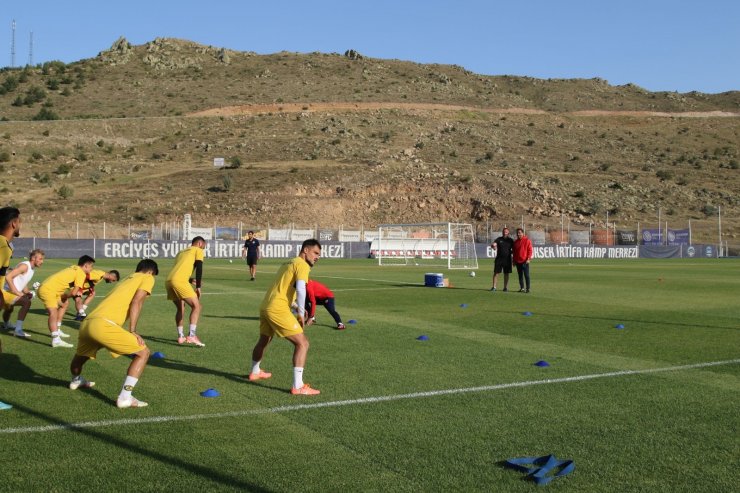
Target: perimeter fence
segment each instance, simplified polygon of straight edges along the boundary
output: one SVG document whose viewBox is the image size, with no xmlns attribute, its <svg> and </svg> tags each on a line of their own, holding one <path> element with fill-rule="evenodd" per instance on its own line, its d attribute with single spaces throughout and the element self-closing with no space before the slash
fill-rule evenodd
<svg viewBox="0 0 740 493">
<path fill-rule="evenodd" d="M 503 228 L 508 227 L 515 238 L 515 228 L 522 227 L 535 246 L 550 245 L 634 245 L 671 246 L 701 244 L 714 245 L 720 256 L 740 256 L 740 242 L 736 225 L 740 225 L 740 218 L 721 218 L 684 220 L 673 218 L 651 222 L 605 222 L 585 224 L 572 222 L 567 218 L 535 218 L 523 216 L 518 218 L 473 224 L 476 243 L 490 243 L 501 234 Z M 24 220 L 22 231 L 24 237 L 56 239 L 74 239 L 183 241 L 199 235 L 207 239 L 240 241 L 246 238 L 247 231 L 254 231 L 256 237 L 263 240 L 300 241 L 309 238 L 317 238 L 321 241 L 356 242 L 372 242 L 378 235 L 377 225 L 261 224 L 242 221 L 216 220 L 206 224 L 194 219 L 190 222 L 178 220 L 149 224 L 86 223 L 55 220 Z"/>
</svg>

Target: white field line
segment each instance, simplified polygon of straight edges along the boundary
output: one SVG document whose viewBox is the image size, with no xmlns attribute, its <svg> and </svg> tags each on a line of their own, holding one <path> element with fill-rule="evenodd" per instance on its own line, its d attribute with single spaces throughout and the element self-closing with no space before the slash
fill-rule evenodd
<svg viewBox="0 0 740 493">
<path fill-rule="evenodd" d="M 0 428 L 0 434 L 40 433 L 45 432 L 74 430 L 84 428 L 98 428 L 155 423 L 166 423 L 258 415 L 274 414 L 305 410 L 377 403 L 393 401 L 470 393 L 477 393 L 541 385 L 578 382 L 596 379 L 687 370 L 735 364 L 740 364 L 740 359 L 729 360 L 638 370 L 626 370 L 552 379 L 525 381 L 474 387 L 420 392 L 336 401 L 332 401 L 304 404 L 296 404 L 259 409 L 242 410 L 218 413 L 177 416 L 167 416 L 91 421 L 41 426 L 10 428 Z"/>
</svg>

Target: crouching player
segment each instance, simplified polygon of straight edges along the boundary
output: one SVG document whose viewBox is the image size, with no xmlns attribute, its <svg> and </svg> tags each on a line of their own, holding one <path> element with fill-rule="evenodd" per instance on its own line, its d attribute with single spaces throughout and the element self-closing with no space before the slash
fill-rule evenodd
<svg viewBox="0 0 740 493">
<path fill-rule="evenodd" d="M 88 388 L 94 386 L 94 382 L 88 381 L 81 375 L 83 366 L 90 358 L 94 359 L 99 349 L 107 348 L 113 357 L 132 354 L 134 359 L 129 366 L 122 389 L 117 399 L 117 408 L 144 407 L 148 404 L 133 397 L 132 393 L 147 363 L 150 352 L 137 330 L 139 318 L 144 300 L 151 294 L 158 271 L 157 263 L 150 259 L 144 259 L 136 266 L 136 271 L 118 284 L 98 306 L 85 319 L 80 328 L 78 348 L 70 366 L 73 377 L 69 385 L 69 389 Z M 128 331 L 122 327 L 128 318 L 129 322 Z"/>
<path fill-rule="evenodd" d="M 108 272 L 94 268 L 87 276 L 83 285 L 81 294 L 82 296 L 75 298 L 75 307 L 77 311 L 75 321 L 82 321 L 87 316 L 86 311 L 89 305 L 95 297 L 95 285 L 102 281 L 106 283 L 114 283 L 119 281 L 120 275 L 117 270 L 112 270 Z"/>
</svg>

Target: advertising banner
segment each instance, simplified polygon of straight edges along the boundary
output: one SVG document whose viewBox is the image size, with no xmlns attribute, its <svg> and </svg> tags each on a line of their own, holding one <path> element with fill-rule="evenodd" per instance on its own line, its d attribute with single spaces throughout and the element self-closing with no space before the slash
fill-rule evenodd
<svg viewBox="0 0 740 493">
<path fill-rule="evenodd" d="M 588 245 L 591 243 L 590 238 L 590 231 L 586 230 L 570 230 L 570 242 L 575 245 L 581 245 L 579 246 Z"/>
<path fill-rule="evenodd" d="M 617 230 L 616 235 L 617 243 L 620 245 L 637 245 L 637 232 L 634 230 Z"/>
<path fill-rule="evenodd" d="M 668 229 L 666 237 L 668 245 L 688 245 L 690 241 L 690 229 Z"/>
<path fill-rule="evenodd" d="M 238 229 L 233 227 L 216 227 L 215 229 L 216 235 L 216 239 L 221 240 L 234 240 L 239 239 Z"/>
<path fill-rule="evenodd" d="M 664 244 L 664 236 L 659 229 L 642 229 L 642 245 L 651 245 L 658 246 Z"/>
<path fill-rule="evenodd" d="M 533 245 L 546 245 L 546 235 L 545 231 L 539 230 L 528 231 L 527 235 L 530 239 Z M 513 238 L 516 238 L 515 234 L 513 232 L 509 235 Z"/>
</svg>

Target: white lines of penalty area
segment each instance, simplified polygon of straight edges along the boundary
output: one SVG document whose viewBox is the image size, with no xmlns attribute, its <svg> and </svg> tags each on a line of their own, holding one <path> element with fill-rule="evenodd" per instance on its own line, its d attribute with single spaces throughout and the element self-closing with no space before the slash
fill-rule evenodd
<svg viewBox="0 0 740 493">
<path fill-rule="evenodd" d="M 233 411 L 220 413 L 187 415 L 181 416 L 162 416 L 93 421 L 13 428 L 0 428 L 0 434 L 39 433 L 57 431 L 71 431 L 84 428 L 99 428 L 146 424 L 166 423 L 249 416 L 275 414 L 306 410 L 346 406 L 371 404 L 403 400 L 471 393 L 479 393 L 541 385 L 575 383 L 589 380 L 681 371 L 736 364 L 740 364 L 740 359 L 729 360 L 638 370 L 625 370 L 552 379 L 534 380 L 465 388 L 450 389 L 344 400 L 280 406 L 268 408 Z"/>
</svg>

